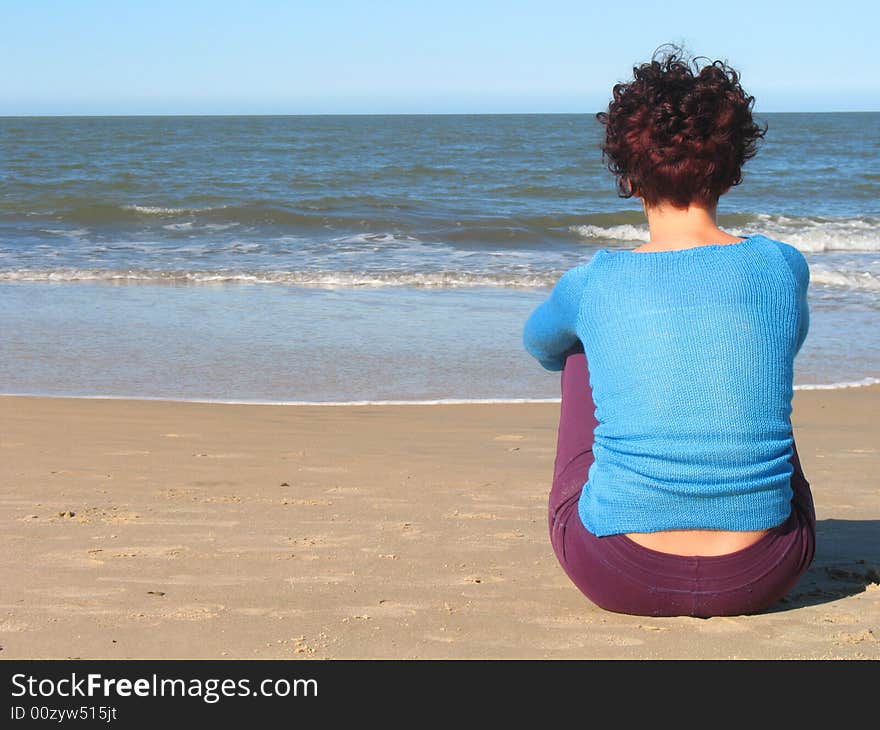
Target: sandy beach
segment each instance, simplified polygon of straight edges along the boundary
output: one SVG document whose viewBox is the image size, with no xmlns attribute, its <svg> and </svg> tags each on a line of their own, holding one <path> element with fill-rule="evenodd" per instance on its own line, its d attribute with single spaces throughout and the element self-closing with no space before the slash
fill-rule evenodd
<svg viewBox="0 0 880 730">
<path fill-rule="evenodd" d="M 796 392 L 793 420 L 804 471 L 813 488 L 818 518 L 818 549 L 812 567 L 786 601 L 762 615 L 710 618 L 648 618 L 608 613 L 583 598 L 557 564 L 548 542 L 546 508 L 554 455 L 559 403 L 335 406 L 250 405 L 0 396 L 0 658 L 880 658 L 880 457 L 877 420 L 880 386 Z"/>
</svg>

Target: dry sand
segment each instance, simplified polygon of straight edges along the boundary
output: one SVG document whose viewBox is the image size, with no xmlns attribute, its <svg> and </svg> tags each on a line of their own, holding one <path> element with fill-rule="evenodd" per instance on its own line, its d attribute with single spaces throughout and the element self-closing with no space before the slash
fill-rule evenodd
<svg viewBox="0 0 880 730">
<path fill-rule="evenodd" d="M 796 392 L 793 421 L 804 471 L 813 488 L 818 517 L 818 548 L 814 564 L 786 601 L 763 615 L 704 619 L 635 617 L 606 612 L 584 599 L 558 566 L 547 539 L 546 501 L 554 456 L 558 403 L 379 406 L 270 406 L 0 396 L 0 658 L 880 658 L 880 458 L 877 422 L 880 386 L 847 390 Z"/>
</svg>

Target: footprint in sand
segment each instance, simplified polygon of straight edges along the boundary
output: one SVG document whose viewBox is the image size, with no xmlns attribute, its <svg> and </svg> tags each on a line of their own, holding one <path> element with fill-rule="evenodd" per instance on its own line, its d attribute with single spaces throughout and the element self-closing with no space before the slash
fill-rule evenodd
<svg viewBox="0 0 880 730">
<path fill-rule="evenodd" d="M 313 583 L 323 585 L 331 585 L 352 582 L 356 573 L 352 572 L 348 574 L 338 575 L 315 575 L 305 576 L 307 575 L 286 578 L 285 582 L 294 585 L 305 583 Z"/>
<path fill-rule="evenodd" d="M 350 619 L 351 618 L 373 619 L 386 617 L 391 618 L 397 618 L 415 615 L 424 607 L 418 604 L 414 604 L 400 603 L 386 599 L 381 599 L 375 605 L 367 606 L 348 607 L 344 609 L 340 609 L 340 613 L 347 613 Z M 355 610 L 355 614 L 348 613 Z"/>
<path fill-rule="evenodd" d="M 0 633 L 13 632 L 19 632 L 27 630 L 29 626 L 23 623 L 19 623 L 11 620 L 7 620 L 0 622 Z"/>
<path fill-rule="evenodd" d="M 878 642 L 878 638 L 874 633 L 872 629 L 866 629 L 861 631 L 852 633 L 848 632 L 840 632 L 837 637 L 837 643 L 850 644 L 857 644 L 865 642 L 872 643 Z"/>
<path fill-rule="evenodd" d="M 47 518 L 48 522 L 55 523 L 86 524 L 96 522 L 101 522 L 110 524 L 129 523 L 140 519 L 140 514 L 124 511 L 114 506 L 109 508 L 89 507 L 75 511 L 66 509 L 55 513 Z M 30 517 L 40 519 L 35 515 Z"/>
<path fill-rule="evenodd" d="M 252 456 L 252 454 L 244 453 L 231 453 L 219 453 L 215 454 L 205 453 L 195 453 L 192 455 L 198 457 L 217 458 L 221 459 L 226 458 L 247 458 Z"/>
<path fill-rule="evenodd" d="M 230 576 L 221 578 L 217 576 L 182 574 L 180 575 L 163 575 L 162 580 L 163 587 L 172 586 L 208 586 L 215 588 L 222 586 L 236 586 L 263 581 L 264 579 L 257 575 Z M 127 575 L 118 576 L 98 575 L 95 581 L 122 584 L 154 586 L 157 580 L 152 577 L 143 577 L 135 571 L 129 571 Z M 154 591 L 155 595 L 159 593 Z"/>
<path fill-rule="evenodd" d="M 185 605 L 161 614 L 163 618 L 188 621 L 199 621 L 212 619 L 225 609 L 225 606 L 217 604 L 208 606 L 198 605 Z"/>
<path fill-rule="evenodd" d="M 466 584 L 483 584 L 504 582 L 506 579 L 500 576 L 471 575 L 463 578 L 459 582 Z"/>
<path fill-rule="evenodd" d="M 429 641 L 433 641 L 442 643 L 451 644 L 456 642 L 456 638 L 452 635 L 444 635 L 424 634 L 423 638 Z"/>
<path fill-rule="evenodd" d="M 644 641 L 643 640 L 625 636 L 612 634 L 605 637 L 603 637 L 605 642 L 613 646 L 629 647 L 643 645 Z"/>
<path fill-rule="evenodd" d="M 78 551 L 63 550 L 59 551 L 50 551 L 44 552 L 33 561 L 36 565 L 45 566 L 51 566 L 51 570 L 62 570 L 73 568 L 97 568 L 104 564 L 104 560 L 96 556 L 101 554 L 91 552 L 84 554 Z"/>
<path fill-rule="evenodd" d="M 88 559 L 89 559 L 99 564 L 103 564 L 104 562 L 103 558 L 107 555 L 103 555 L 104 551 L 103 549 L 91 549 L 86 552 Z"/>
<path fill-rule="evenodd" d="M 451 513 L 444 514 L 443 517 L 447 519 L 472 520 L 488 520 L 492 521 L 500 519 L 499 516 L 491 513 L 481 512 L 462 512 L 456 509 Z"/>
<path fill-rule="evenodd" d="M 556 447 L 536 447 L 530 447 L 525 450 L 531 453 L 546 454 L 555 454 L 557 450 Z"/>
<path fill-rule="evenodd" d="M 584 614 L 582 615 L 566 615 L 543 617 L 532 617 L 519 619 L 521 623 L 532 624 L 546 629 L 559 628 L 565 629 L 592 624 L 595 621 L 588 615 Z"/>
<path fill-rule="evenodd" d="M 131 546 L 114 548 L 113 552 L 105 552 L 101 550 L 96 551 L 92 550 L 88 551 L 90 553 L 104 553 L 101 557 L 122 558 L 132 558 L 175 559 L 179 557 L 182 552 L 187 549 L 182 546 Z"/>
</svg>

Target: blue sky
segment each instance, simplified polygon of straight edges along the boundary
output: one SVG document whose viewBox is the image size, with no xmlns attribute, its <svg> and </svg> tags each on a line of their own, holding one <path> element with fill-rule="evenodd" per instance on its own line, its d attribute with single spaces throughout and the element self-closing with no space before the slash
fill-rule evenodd
<svg viewBox="0 0 880 730">
<path fill-rule="evenodd" d="M 0 65 L 0 115 L 57 114 L 231 114 L 589 112 L 606 107 L 614 83 L 625 80 L 663 42 L 676 42 L 694 54 L 728 61 L 741 72 L 744 88 L 756 97 L 755 111 L 880 111 L 880 62 L 875 50 L 880 4 L 866 1 L 740 0 L 735 3 L 659 3 L 654 0 L 631 0 L 627 2 L 481 0 L 430 2 L 387 0 L 240 1 L 143 0 L 0 0 Z"/>
</svg>

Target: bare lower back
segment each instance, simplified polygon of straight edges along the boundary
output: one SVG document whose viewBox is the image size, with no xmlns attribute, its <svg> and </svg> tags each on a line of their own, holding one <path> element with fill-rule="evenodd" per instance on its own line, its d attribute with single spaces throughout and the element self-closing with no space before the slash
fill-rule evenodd
<svg viewBox="0 0 880 730">
<path fill-rule="evenodd" d="M 727 554 L 746 548 L 761 539 L 769 530 L 747 531 L 693 530 L 674 530 L 645 533 L 623 533 L 631 540 L 642 546 L 662 552 L 686 556 L 714 556 Z"/>
</svg>

